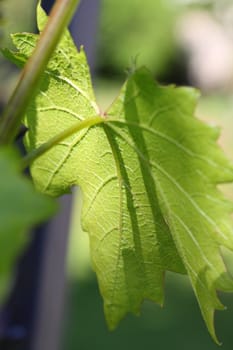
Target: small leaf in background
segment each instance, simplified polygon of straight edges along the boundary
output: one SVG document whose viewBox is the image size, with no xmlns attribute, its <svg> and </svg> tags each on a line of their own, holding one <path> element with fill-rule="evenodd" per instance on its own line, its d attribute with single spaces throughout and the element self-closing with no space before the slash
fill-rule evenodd
<svg viewBox="0 0 233 350">
<path fill-rule="evenodd" d="M 213 338 L 217 341 L 213 323 L 214 309 L 223 309 L 215 290 L 233 291 L 233 283 L 226 271 L 220 253 L 220 245 L 233 249 L 232 225 L 229 215 L 233 207 L 216 188 L 218 184 L 233 181 L 233 168 L 217 145 L 218 132 L 193 117 L 197 96 L 196 90 L 185 88 L 161 87 L 154 82 L 150 73 L 145 69 L 139 69 L 131 75 L 113 105 L 106 113 L 102 124 L 86 129 L 65 139 L 35 161 L 31 167 L 31 173 L 37 188 L 50 195 L 56 196 L 69 191 L 72 185 L 80 185 L 83 193 L 82 225 L 89 235 L 92 260 L 104 301 L 105 314 L 110 328 L 114 328 L 122 317 L 128 312 L 139 313 L 143 299 L 150 299 L 162 305 L 164 297 L 164 275 L 167 270 L 188 274 L 206 324 Z M 27 112 L 26 123 L 29 128 L 25 141 L 28 151 L 32 150 L 77 122 L 100 114 L 94 98 L 87 62 L 83 51 L 77 52 L 67 31 L 41 79 L 41 85 Z M 19 53 L 7 53 L 21 65 L 23 55 L 29 56 L 37 40 L 37 35 L 19 34 L 13 37 Z M 39 17 L 44 16 L 39 10 Z"/>
<path fill-rule="evenodd" d="M 14 150 L 1 147 L 0 150 L 0 232 L 0 299 L 4 298 L 9 287 L 15 262 L 25 246 L 30 239 L 29 235 L 27 231 L 33 226 L 46 219 L 55 212 L 55 206 L 52 200 L 47 198 L 43 195 L 36 192 L 33 187 L 32 183 L 20 173 L 19 158 Z"/>
</svg>

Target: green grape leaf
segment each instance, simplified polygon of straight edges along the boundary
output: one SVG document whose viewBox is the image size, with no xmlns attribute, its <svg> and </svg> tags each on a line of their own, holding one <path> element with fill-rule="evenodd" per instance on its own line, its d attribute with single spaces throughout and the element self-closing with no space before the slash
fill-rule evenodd
<svg viewBox="0 0 233 350">
<path fill-rule="evenodd" d="M 216 290 L 232 291 L 233 282 L 226 272 L 219 250 L 221 245 L 233 249 L 232 225 L 229 215 L 233 207 L 231 203 L 225 199 L 215 185 L 222 183 L 232 181 L 233 168 L 216 143 L 218 135 L 218 130 L 205 125 L 193 116 L 196 98 L 195 91 L 183 88 L 163 87 L 156 85 L 148 72 L 143 69 L 136 72 L 127 82 L 119 97 L 108 113 L 109 119 L 114 118 L 114 122 L 108 124 L 109 131 L 109 138 L 117 150 L 117 156 L 118 162 L 122 169 L 121 174 L 124 179 L 124 184 L 129 178 L 127 187 L 133 195 L 133 183 L 130 179 L 130 175 L 141 181 L 141 193 L 147 192 L 147 196 L 152 199 L 148 206 L 152 208 L 152 201 L 154 205 L 154 212 L 161 210 L 163 218 L 168 226 L 174 243 L 188 275 L 200 306 L 203 317 L 212 336 L 216 339 L 213 323 L 214 310 L 223 308 L 216 294 Z M 137 163 L 133 166 L 133 151 L 136 155 Z M 143 213 L 144 222 L 148 217 L 148 213 Z M 157 205 L 153 202 L 157 195 L 158 200 Z M 140 176 L 135 170 L 140 167 Z M 128 158 L 131 152 L 130 163 Z M 154 196 L 152 193 L 154 187 Z"/>
<path fill-rule="evenodd" d="M 15 260 L 22 251 L 29 239 L 29 237 L 26 233 L 29 228 L 47 218 L 54 213 L 55 206 L 52 200 L 35 191 L 31 182 L 20 173 L 20 164 L 18 155 L 11 149 L 1 147 L 0 150 L 0 211 L 0 250 L 1 254 L 0 265 L 0 300 L 4 299 L 7 293 L 10 283 Z"/>
<path fill-rule="evenodd" d="M 220 254 L 220 245 L 233 249 L 232 225 L 229 216 L 233 206 L 218 190 L 217 184 L 233 181 L 233 168 L 217 144 L 218 130 L 204 124 L 193 116 L 198 93 L 194 90 L 186 88 L 162 87 L 155 83 L 150 73 L 144 68 L 135 71 L 128 79 L 116 100 L 103 116 L 97 106 L 92 88 L 87 62 L 83 50 L 77 51 L 67 31 L 41 79 L 40 87 L 25 116 L 25 122 L 29 129 L 24 142 L 29 152 L 79 121 L 102 116 L 103 123 L 84 129 L 66 138 L 33 162 L 31 172 L 37 189 L 54 197 L 70 190 L 72 186 L 79 185 L 83 191 L 84 201 L 82 215 L 82 227 L 89 233 L 92 260 L 104 301 L 105 315 L 110 328 L 114 328 L 127 312 L 139 313 L 143 299 L 150 299 L 162 305 L 164 297 L 163 283 L 166 270 L 188 274 L 204 319 L 211 335 L 217 342 L 213 322 L 214 310 L 223 308 L 217 296 L 216 290 L 233 291 L 233 280 L 228 276 Z M 14 40 L 18 53 L 7 52 L 9 57 L 20 65 L 31 53 L 37 41 L 37 36 L 32 34 L 16 34 Z M 40 29 L 45 21 L 44 14 L 39 7 Z"/>
</svg>

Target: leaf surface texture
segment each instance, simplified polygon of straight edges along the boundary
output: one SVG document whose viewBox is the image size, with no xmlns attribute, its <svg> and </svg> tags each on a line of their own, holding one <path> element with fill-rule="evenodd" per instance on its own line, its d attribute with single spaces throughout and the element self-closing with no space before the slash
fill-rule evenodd
<svg viewBox="0 0 233 350">
<path fill-rule="evenodd" d="M 229 216 L 233 206 L 218 189 L 216 185 L 233 181 L 233 168 L 217 144 L 218 133 L 217 129 L 207 126 L 193 116 L 198 95 L 195 90 L 186 88 L 162 87 L 155 83 L 146 68 L 140 68 L 129 77 L 116 100 L 103 117 L 103 123 L 74 134 L 58 144 L 32 164 L 31 171 L 35 184 L 40 191 L 55 196 L 68 192 L 73 185 L 79 185 L 83 191 L 84 201 L 82 216 L 82 225 L 89 234 L 93 266 L 97 274 L 100 290 L 103 297 L 106 317 L 110 328 L 114 328 L 122 317 L 128 312 L 139 313 L 143 299 L 150 299 L 162 305 L 164 297 L 163 293 L 164 275 L 167 270 L 188 274 L 204 319 L 213 338 L 217 341 L 213 324 L 214 310 L 223 308 L 216 294 L 217 290 L 229 291 L 233 290 L 233 283 L 226 271 L 220 252 L 220 245 L 233 249 L 232 225 Z M 83 50 L 77 51 L 67 31 L 42 77 L 38 93 L 28 109 L 25 122 L 29 129 L 25 141 L 28 151 L 35 149 L 52 137 L 75 123 L 101 114 L 95 100 L 87 63 Z M 32 34 L 16 34 L 13 40 L 19 51 L 15 53 L 7 52 L 8 57 L 21 65 L 31 53 L 37 41 L 37 36 Z M 46 19 L 39 9 L 40 28 Z"/>
</svg>

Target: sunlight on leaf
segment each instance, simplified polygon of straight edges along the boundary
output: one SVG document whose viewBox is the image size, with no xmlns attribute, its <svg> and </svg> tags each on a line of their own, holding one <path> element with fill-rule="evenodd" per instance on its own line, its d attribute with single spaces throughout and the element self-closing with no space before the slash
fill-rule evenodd
<svg viewBox="0 0 233 350">
<path fill-rule="evenodd" d="M 144 67 L 133 73 L 126 82 L 117 99 L 106 113 L 104 123 L 82 131 L 69 137 L 36 160 L 31 167 L 32 176 L 38 189 L 53 196 L 68 192 L 73 185 L 80 185 L 83 195 L 82 226 L 89 233 L 92 261 L 104 301 L 105 314 L 110 328 L 114 328 L 127 312 L 139 313 L 142 301 L 147 298 L 163 305 L 164 295 L 164 275 L 167 270 L 188 274 L 204 319 L 211 335 L 217 343 L 213 322 L 214 309 L 223 309 L 215 290 L 233 291 L 233 282 L 226 272 L 220 253 L 220 245 L 233 249 L 232 226 L 229 215 L 232 210 L 232 203 L 228 202 L 217 188 L 218 183 L 233 182 L 233 168 L 217 145 L 218 131 L 204 124 L 193 116 L 198 95 L 195 90 L 186 88 L 161 87 L 154 82 L 152 76 Z M 28 151 L 35 149 L 52 137 L 78 121 L 100 115 L 93 92 L 87 62 L 83 50 L 77 51 L 67 31 L 42 78 L 38 93 L 28 109 L 25 122 L 29 129 L 25 141 Z M 7 56 L 20 64 L 30 55 L 38 37 L 32 34 L 16 34 L 13 40 L 19 51 L 15 54 L 8 52 Z M 43 16 L 39 9 L 39 16 Z"/>
</svg>

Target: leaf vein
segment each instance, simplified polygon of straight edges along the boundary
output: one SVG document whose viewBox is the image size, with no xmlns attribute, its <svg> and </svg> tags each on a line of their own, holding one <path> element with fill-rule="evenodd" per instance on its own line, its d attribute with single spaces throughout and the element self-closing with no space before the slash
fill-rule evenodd
<svg viewBox="0 0 233 350">
<path fill-rule="evenodd" d="M 226 240 L 228 239 L 225 235 L 219 228 L 215 221 L 206 214 L 198 205 L 193 199 L 183 188 L 177 181 L 173 179 L 171 175 L 160 166 L 157 163 L 150 161 L 146 158 L 144 156 L 140 150 L 124 135 L 117 129 L 112 125 L 110 123 L 110 128 L 122 138 L 129 146 L 135 150 L 138 155 L 147 165 L 151 174 L 155 181 L 156 183 L 156 179 L 151 169 L 151 166 L 155 168 L 168 178 L 170 182 L 174 184 L 177 189 L 184 195 L 196 210 L 203 217 L 213 226 L 214 226 L 217 232 Z"/>
</svg>

